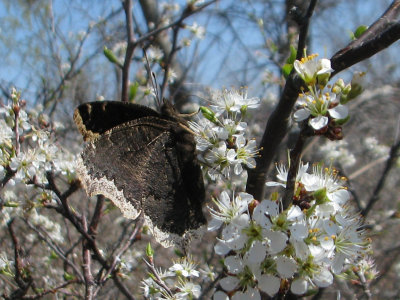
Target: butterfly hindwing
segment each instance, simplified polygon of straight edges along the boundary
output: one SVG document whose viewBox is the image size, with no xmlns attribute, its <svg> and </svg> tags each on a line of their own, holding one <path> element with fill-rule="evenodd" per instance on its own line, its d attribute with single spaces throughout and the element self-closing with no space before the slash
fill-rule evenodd
<svg viewBox="0 0 400 300">
<path fill-rule="evenodd" d="M 196 160 L 194 149 L 190 147 L 187 138 L 193 138 L 190 134 L 172 123 L 170 130 L 166 131 L 155 140 L 151 148 L 152 150 L 149 154 L 148 166 L 145 170 L 146 181 L 149 191 L 149 196 L 153 195 L 156 200 L 154 203 L 161 203 L 160 207 L 152 207 L 152 201 L 147 201 L 143 202 L 145 215 L 151 216 L 153 214 L 162 220 L 166 230 L 172 232 L 182 235 L 187 231 L 196 229 L 205 223 L 201 205 L 205 196 L 201 170 Z M 164 214 L 159 214 L 160 208 Z M 161 199 L 169 199 L 165 202 Z M 161 155 L 164 159 L 159 159 Z"/>
<path fill-rule="evenodd" d="M 164 118 L 154 111 L 151 115 L 139 118 L 119 124 L 91 139 L 83 152 L 79 161 L 77 171 L 89 195 L 102 194 L 111 199 L 121 210 L 126 217 L 135 219 L 142 210 L 146 223 L 153 232 L 156 239 L 165 246 L 176 245 L 183 243 L 194 233 L 199 231 L 205 220 L 202 210 L 202 204 L 204 200 L 204 188 L 200 166 L 196 160 L 195 143 L 192 134 L 170 118 Z M 97 124 L 92 121 L 85 124 Z M 97 130 L 98 126 L 91 126 Z"/>
</svg>

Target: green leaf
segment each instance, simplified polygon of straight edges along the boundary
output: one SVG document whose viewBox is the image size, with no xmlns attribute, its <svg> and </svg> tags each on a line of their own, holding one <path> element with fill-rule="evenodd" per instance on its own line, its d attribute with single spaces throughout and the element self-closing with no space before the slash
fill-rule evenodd
<svg viewBox="0 0 400 300">
<path fill-rule="evenodd" d="M 118 59 L 112 51 L 112 50 L 109 49 L 105 46 L 103 50 L 103 52 L 107 59 L 111 62 L 118 65 L 118 66 L 122 67 L 122 66 Z"/>
<path fill-rule="evenodd" d="M 57 252 L 51 251 L 50 257 L 48 258 L 53 259 L 57 259 L 58 257 L 59 256 L 55 253 Z"/>
<path fill-rule="evenodd" d="M 71 280 L 75 279 L 75 276 L 66 272 L 65 271 L 63 276 L 65 280 Z"/>
<path fill-rule="evenodd" d="M 4 206 L 7 207 L 19 207 L 19 203 L 18 202 L 8 201 L 4 203 Z"/>
<path fill-rule="evenodd" d="M 364 25 L 360 25 L 356 30 L 354 33 L 354 38 L 357 39 L 368 29 L 368 26 Z"/>
<path fill-rule="evenodd" d="M 285 64 L 282 68 L 282 73 L 285 78 L 286 79 L 287 79 L 293 68 L 293 64 Z"/>
<path fill-rule="evenodd" d="M 145 224 L 142 228 L 142 233 L 144 234 L 148 234 L 149 230 L 149 227 L 146 225 Z"/>
<path fill-rule="evenodd" d="M 129 100 L 130 102 L 134 102 L 134 100 L 136 96 L 138 90 L 139 84 L 136 80 L 134 83 L 130 85 L 129 90 Z"/>
<path fill-rule="evenodd" d="M 148 273 L 149 278 L 150 277 L 155 281 L 157 281 L 157 277 L 152 273 Z"/>
<path fill-rule="evenodd" d="M 269 39 L 267 46 L 268 44 L 269 50 L 273 53 L 275 53 L 279 50 L 278 49 L 277 45 L 270 40 Z"/>
<path fill-rule="evenodd" d="M 175 255 L 176 255 L 181 258 L 185 257 L 185 254 L 178 249 L 175 248 L 174 251 Z"/>
<path fill-rule="evenodd" d="M 286 59 L 286 63 L 282 68 L 282 73 L 285 78 L 286 79 L 287 79 L 293 68 L 293 65 L 296 59 L 297 53 L 297 51 L 294 46 L 291 45 L 290 48 L 290 54 L 287 60 Z"/>
<path fill-rule="evenodd" d="M 146 247 L 146 256 L 149 257 L 153 257 L 154 255 L 154 250 L 152 248 L 150 243 L 148 243 Z"/>
<path fill-rule="evenodd" d="M 286 62 L 288 64 L 293 64 L 295 60 L 297 55 L 297 51 L 294 47 L 294 46 L 291 45 L 290 48 L 290 55 Z"/>
</svg>

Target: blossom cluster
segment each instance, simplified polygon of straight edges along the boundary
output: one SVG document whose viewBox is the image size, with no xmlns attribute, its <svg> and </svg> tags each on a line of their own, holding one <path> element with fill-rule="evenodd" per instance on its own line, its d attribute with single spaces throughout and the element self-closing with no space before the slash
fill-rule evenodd
<svg viewBox="0 0 400 300">
<path fill-rule="evenodd" d="M 333 85 L 327 84 L 333 71 L 330 60 L 326 59 L 316 59 L 317 55 L 315 54 L 303 58 L 294 62 L 294 68 L 298 74 L 305 82 L 307 89 L 300 94 L 297 103 L 297 109 L 294 114 L 294 119 L 298 122 L 307 121 L 309 126 L 313 129 L 315 134 L 324 135 L 332 140 L 338 140 L 342 139 L 342 132 L 341 127 L 349 118 L 348 108 L 345 104 L 349 101 L 360 95 L 362 91 L 361 80 L 365 73 L 359 73 L 355 74 L 351 83 L 345 84 L 343 79 L 338 79 Z"/>
<path fill-rule="evenodd" d="M 25 101 L 21 99 L 20 93 L 13 89 L 10 103 L 1 105 L 0 111 L 0 180 L 7 189 L 3 189 L 1 195 L 2 200 L 1 221 L 0 226 L 5 226 L 8 221 L 16 216 L 28 217 L 32 225 L 44 229 L 52 240 L 60 243 L 64 241 L 60 225 L 49 218 L 39 213 L 36 208 L 41 207 L 42 203 L 50 203 L 58 198 L 55 193 L 48 189 L 48 181 L 47 177 L 50 171 L 53 175 L 62 174 L 68 180 L 73 180 L 75 176 L 74 156 L 61 147 L 54 138 L 54 132 L 63 127 L 55 122 L 51 123 L 40 107 L 27 111 Z M 22 188 L 24 192 L 20 193 Z M 26 214 L 29 209 L 29 215 Z"/>
<path fill-rule="evenodd" d="M 199 154 L 198 159 L 210 168 L 207 174 L 214 180 L 221 177 L 230 178 L 233 174 L 238 175 L 246 173 L 243 167 L 251 168 L 255 167 L 255 158 L 258 153 L 255 140 L 247 138 L 247 124 L 244 120 L 248 110 L 259 106 L 260 102 L 259 98 L 247 98 L 247 93 L 244 91 L 232 91 L 225 90 L 212 93 L 210 101 L 211 105 L 208 107 L 200 107 L 201 115 L 197 122 L 190 122 L 190 128 L 194 131 Z"/>
<path fill-rule="evenodd" d="M 209 271 L 197 271 L 197 264 L 189 257 L 184 257 L 175 261 L 171 267 L 164 271 L 153 268 L 153 271 L 148 278 L 142 281 L 143 295 L 148 299 L 194 299 L 199 297 L 201 293 L 201 286 L 196 282 L 200 279 L 205 280 L 214 276 L 213 272 Z"/>
<path fill-rule="evenodd" d="M 270 200 L 256 201 L 250 194 L 240 193 L 231 199 L 227 192 L 222 192 L 218 200 L 214 200 L 216 208 L 210 208 L 212 219 L 209 223 L 209 230 L 216 230 L 223 226 L 221 236 L 215 247 L 216 253 L 225 257 L 226 276 L 220 280 L 220 290 L 214 294 L 214 299 L 261 299 L 261 292 L 270 296 L 289 290 L 294 294 L 301 295 L 315 288 L 332 285 L 334 275 L 341 274 L 347 266 L 356 263 L 358 259 L 365 256 L 368 249 L 369 242 L 365 235 L 365 231 L 361 229 L 362 219 L 360 215 L 353 213 L 348 201 L 350 196 L 335 170 L 317 165 L 313 167 L 312 172 L 307 172 L 308 164 L 301 164 L 298 172 L 293 204 L 283 211 L 280 205 L 278 193 L 273 193 Z M 278 182 L 267 182 L 268 186 L 286 187 L 287 169 L 278 165 Z"/>
<path fill-rule="evenodd" d="M 349 167 L 353 166 L 356 162 L 356 158 L 354 154 L 348 149 L 349 146 L 347 141 L 343 140 L 336 141 L 326 140 L 324 144 L 319 147 L 318 152 L 324 157 L 325 161 L 330 162 L 334 161 L 338 163 L 344 167 Z"/>
<path fill-rule="evenodd" d="M 11 178 L 7 183 L 14 184 L 19 182 L 44 184 L 47 183 L 46 172 L 62 173 L 64 175 L 72 175 L 74 171 L 73 157 L 56 144 L 50 130 L 50 125 L 47 120 L 46 116 L 35 111 L 27 112 L 25 101 L 21 100 L 20 93 L 13 89 L 11 96 L 12 102 L 0 108 L 0 178 L 4 178 L 6 171 Z"/>
</svg>

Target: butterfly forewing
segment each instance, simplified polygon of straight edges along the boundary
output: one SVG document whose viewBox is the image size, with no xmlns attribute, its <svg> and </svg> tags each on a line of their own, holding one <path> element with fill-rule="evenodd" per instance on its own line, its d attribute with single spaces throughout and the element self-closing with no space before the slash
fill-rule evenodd
<svg viewBox="0 0 400 300">
<path fill-rule="evenodd" d="M 87 103 L 83 109 L 80 107 L 75 111 L 74 120 L 81 119 L 82 135 L 90 141 L 81 155 L 77 172 L 89 194 L 103 194 L 109 198 L 119 207 L 126 217 L 136 218 L 140 211 L 144 213 L 145 219 L 157 240 L 165 246 L 176 245 L 189 238 L 192 233 L 197 231 L 206 222 L 202 210 L 202 204 L 204 200 L 204 186 L 200 167 L 196 159 L 195 144 L 193 136 L 171 117 L 165 117 L 150 109 L 137 105 L 118 105 L 112 108 L 114 102 L 108 102 L 104 108 L 111 107 L 113 112 L 123 108 L 131 113 L 133 120 L 129 121 L 127 114 L 115 113 L 124 116 L 124 122 L 112 121 L 110 116 L 102 109 L 101 102 L 95 102 L 91 109 L 92 103 Z M 108 120 L 103 126 L 96 116 L 95 111 L 101 111 L 100 115 Z M 147 110 L 151 111 L 150 116 L 142 116 Z M 109 124 L 116 125 L 104 131 Z"/>
<path fill-rule="evenodd" d="M 114 101 L 98 101 L 94 102 L 84 103 L 76 108 L 74 114 L 74 120 L 80 132 L 83 136 L 85 141 L 87 140 L 91 140 L 96 137 L 117 126 L 127 122 L 145 117 L 153 116 L 154 117 L 161 117 L 159 113 L 145 106 L 129 103 Z"/>
</svg>

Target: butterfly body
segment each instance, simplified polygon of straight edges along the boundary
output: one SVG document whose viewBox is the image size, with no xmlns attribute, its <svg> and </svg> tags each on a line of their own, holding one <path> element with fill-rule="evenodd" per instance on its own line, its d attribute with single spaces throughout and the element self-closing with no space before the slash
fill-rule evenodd
<svg viewBox="0 0 400 300">
<path fill-rule="evenodd" d="M 147 224 L 157 240 L 164 246 L 179 245 L 186 242 L 194 234 L 200 233 L 205 222 L 202 207 L 204 200 L 204 187 L 201 170 L 196 158 L 196 147 L 193 135 L 185 129 L 186 121 L 175 113 L 172 106 L 167 102 L 164 106 L 161 114 L 147 107 L 139 105 L 112 101 L 84 103 L 75 110 L 74 119 L 87 144 L 78 161 L 78 175 L 89 195 L 102 194 L 111 199 L 127 218 L 135 219 L 142 212 Z"/>
</svg>

